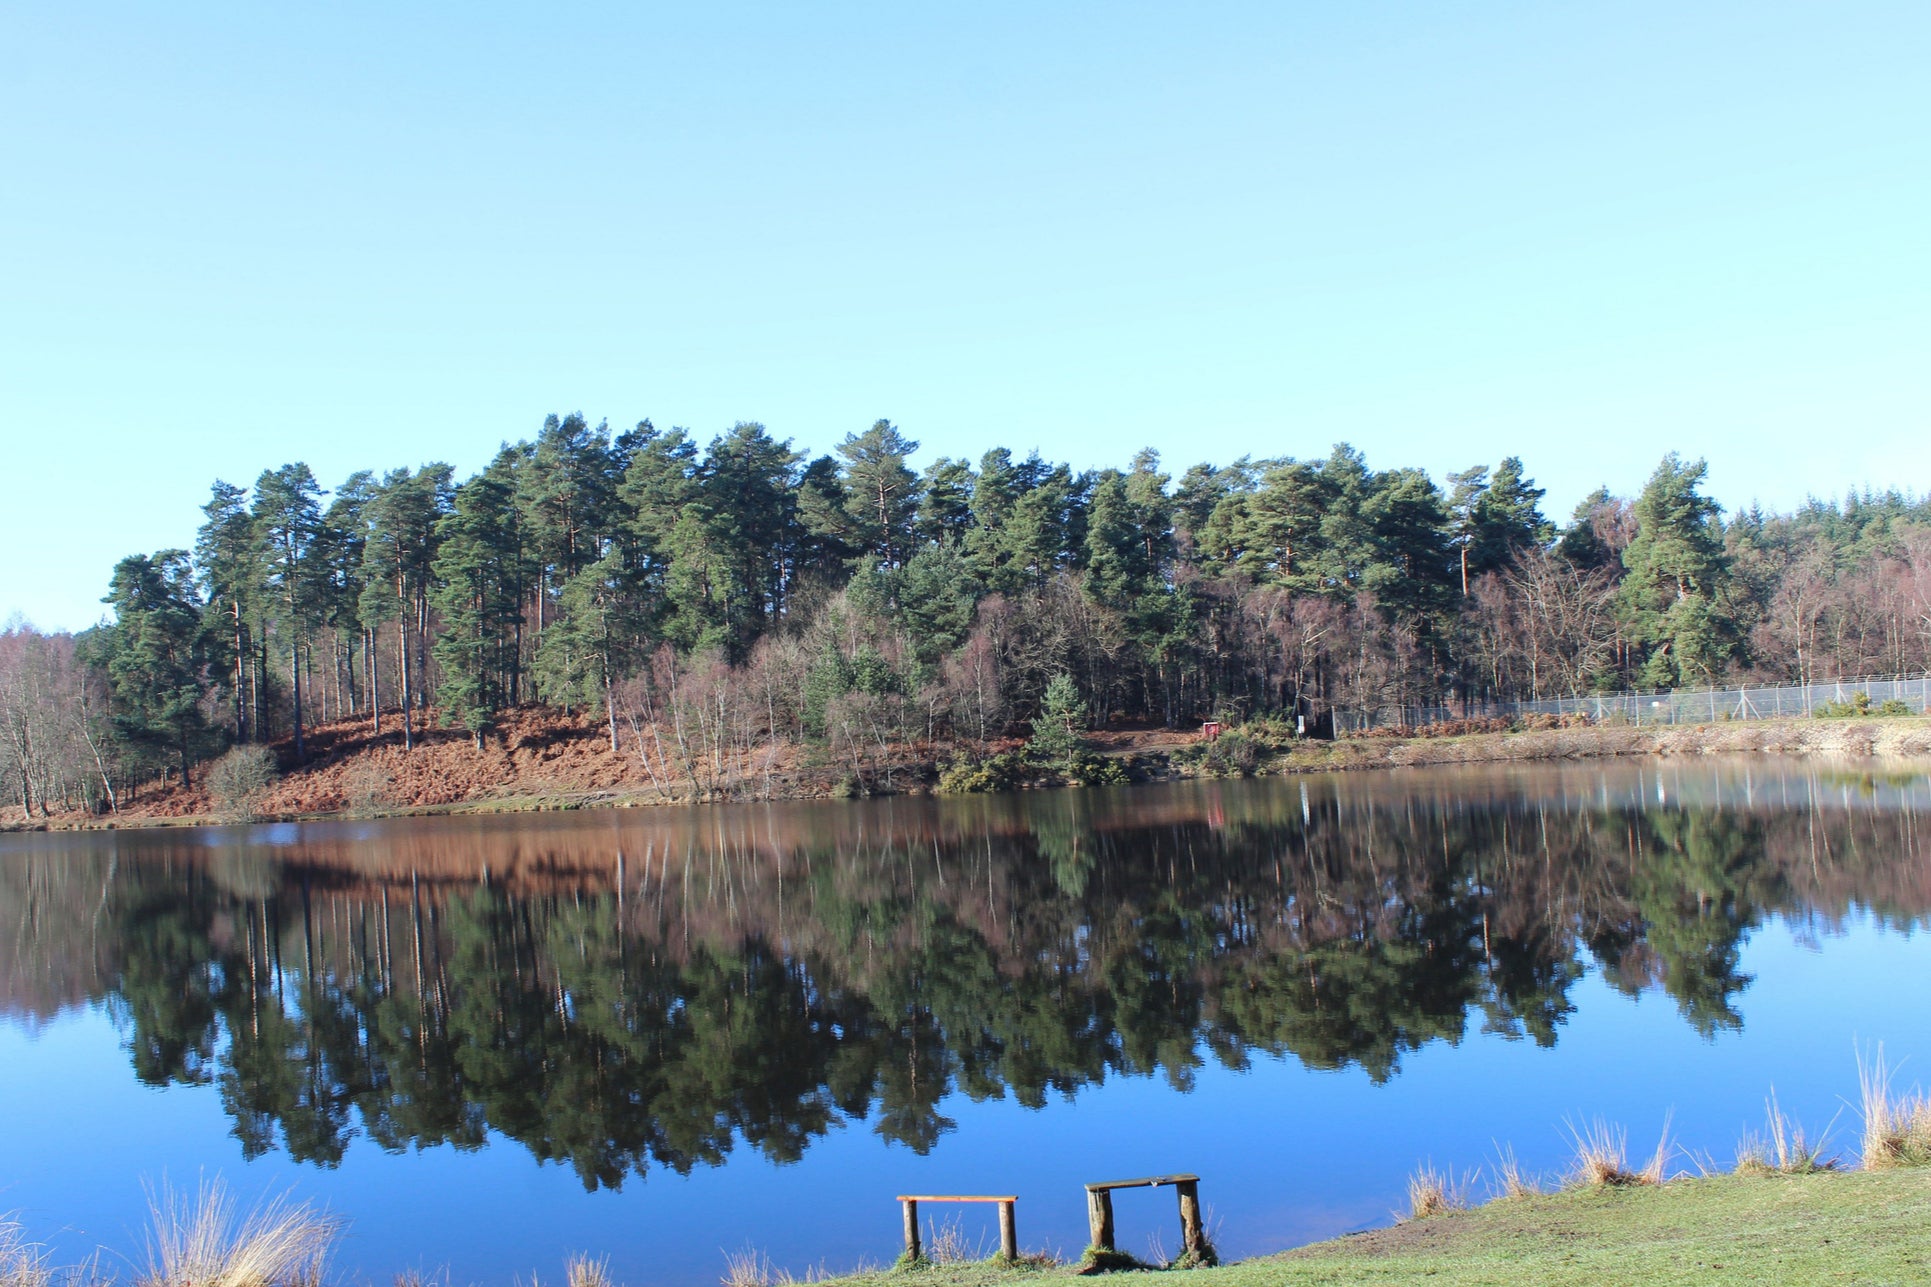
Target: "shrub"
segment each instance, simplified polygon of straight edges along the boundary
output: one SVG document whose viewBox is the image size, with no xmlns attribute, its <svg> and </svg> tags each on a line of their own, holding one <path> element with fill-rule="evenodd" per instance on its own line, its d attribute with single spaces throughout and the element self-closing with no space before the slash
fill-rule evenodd
<svg viewBox="0 0 1931 1287">
<path fill-rule="evenodd" d="M 1261 746 L 1241 728 L 1226 730 L 1218 738 L 1194 744 L 1186 757 L 1205 776 L 1218 778 L 1247 777 L 1256 772 L 1261 756 Z"/>
<path fill-rule="evenodd" d="M 386 767 L 377 762 L 363 762 L 352 766 L 344 776 L 344 793 L 346 805 L 351 813 L 360 816 L 368 816 L 392 805 L 394 801 L 392 776 Z"/>
<path fill-rule="evenodd" d="M 1078 785 L 1091 786 L 1124 785 L 1129 779 L 1124 765 L 1120 760 L 1082 749 L 1076 755 L 1072 764 L 1065 770 L 1068 780 Z"/>
<path fill-rule="evenodd" d="M 963 754 L 941 768 L 935 790 L 943 794 L 984 793 L 1011 789 L 1022 767 L 1020 757 L 1012 752 L 981 758 Z"/>
<path fill-rule="evenodd" d="M 246 745 L 233 748 L 210 765 L 206 778 L 207 789 L 221 817 L 233 821 L 249 821 L 259 816 L 261 803 L 279 776 L 277 761 L 267 748 L 256 745 Z"/>
<path fill-rule="evenodd" d="M 1827 702 L 1813 708 L 1813 717 L 1819 719 L 1840 719 L 1872 716 L 1883 717 L 1911 716 L 1920 713 L 1904 701 L 1893 698 L 1874 704 L 1869 693 L 1861 691 L 1854 694 L 1848 700 Z"/>
</svg>

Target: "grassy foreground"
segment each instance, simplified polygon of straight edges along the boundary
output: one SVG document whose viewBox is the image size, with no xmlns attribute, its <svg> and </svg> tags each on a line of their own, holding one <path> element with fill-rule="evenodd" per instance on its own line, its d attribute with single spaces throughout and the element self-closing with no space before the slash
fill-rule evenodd
<svg viewBox="0 0 1931 1287">
<path fill-rule="evenodd" d="M 1665 1184 L 1575 1188 L 1552 1194 L 1511 1198 L 1218 1268 L 1186 1271 L 1185 1287 L 1338 1287 L 1424 1283 L 1434 1287 L 1602 1287 L 1606 1284 L 1931 1284 L 1931 1170 L 1908 1168 L 1879 1171 L 1678 1179 Z M 838 1287 L 1019 1287 L 1023 1282 L 1072 1279 L 1077 1267 L 1029 1268 L 974 1261 L 829 1280 Z"/>
</svg>

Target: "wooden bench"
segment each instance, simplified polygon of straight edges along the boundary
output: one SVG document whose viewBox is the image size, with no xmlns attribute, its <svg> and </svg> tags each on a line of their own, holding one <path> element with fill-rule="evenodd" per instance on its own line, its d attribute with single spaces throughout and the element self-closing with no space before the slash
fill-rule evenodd
<svg viewBox="0 0 1931 1287">
<path fill-rule="evenodd" d="M 1085 1184 L 1092 1246 L 1103 1251 L 1115 1251 L 1115 1229 L 1111 1195 L 1114 1190 L 1130 1188 L 1172 1186 L 1176 1189 L 1182 1228 L 1182 1257 L 1197 1262 L 1212 1263 L 1213 1253 L 1205 1237 L 1198 1196 L 1199 1177 L 1194 1174 L 1176 1174 Z"/>
<path fill-rule="evenodd" d="M 917 1211 L 919 1203 L 949 1202 L 954 1203 L 999 1203 L 999 1216 L 1001 1255 L 1010 1262 L 1018 1259 L 1015 1210 L 1016 1195 L 900 1195 L 896 1198 L 902 1205 L 906 1255 L 909 1260 L 919 1260 L 922 1254 Z"/>
</svg>

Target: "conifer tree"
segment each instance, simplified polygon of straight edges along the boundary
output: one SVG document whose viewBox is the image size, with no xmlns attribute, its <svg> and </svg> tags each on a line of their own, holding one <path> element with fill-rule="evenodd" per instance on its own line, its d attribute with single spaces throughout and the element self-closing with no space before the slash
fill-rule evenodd
<svg viewBox="0 0 1931 1287">
<path fill-rule="evenodd" d="M 880 419 L 862 434 L 849 434 L 836 448 L 844 463 L 845 506 L 850 522 L 850 542 L 873 567 L 897 568 L 910 556 L 919 504 L 918 478 L 905 462 L 920 444 L 903 436 L 889 421 Z"/>
<path fill-rule="evenodd" d="M 296 462 L 262 474 L 256 481 L 251 512 L 263 549 L 264 584 L 276 607 L 274 620 L 288 654 L 295 759 L 305 759 L 303 670 L 310 635 L 317 618 L 321 596 L 321 578 L 312 556 L 321 528 L 320 498 L 323 493 L 306 464 Z"/>
<path fill-rule="evenodd" d="M 187 552 L 170 549 L 149 556 L 131 555 L 117 563 L 105 601 L 113 607 L 116 620 L 90 638 L 90 661 L 106 671 L 113 693 L 112 723 L 120 739 L 134 747 L 174 756 L 184 784 L 189 782 L 194 758 L 206 742 L 208 730 L 200 708 L 205 677 L 206 639 Z"/>
<path fill-rule="evenodd" d="M 262 720 L 258 702 L 250 704 L 248 676 L 260 632 L 264 567 L 258 530 L 248 510 L 247 489 L 218 480 L 213 485 L 211 499 L 201 508 L 206 518 L 197 535 L 195 560 L 206 595 L 206 613 L 222 622 L 221 662 L 230 692 L 232 734 L 237 743 L 254 740 Z"/>
<path fill-rule="evenodd" d="M 452 471 L 446 464 L 428 464 L 413 472 L 405 468 L 390 471 L 370 493 L 360 509 L 364 525 L 361 587 L 358 599 L 358 620 L 370 633 L 391 620 L 396 626 L 397 693 L 406 750 L 414 746 L 413 710 L 424 698 L 419 680 L 426 643 L 428 607 L 438 543 L 438 525 L 447 510 L 446 496 Z M 372 674 L 372 702 L 380 675 Z M 374 722 L 380 727 L 379 709 Z"/>
<path fill-rule="evenodd" d="M 522 593 L 520 515 L 512 455 L 505 449 L 491 467 L 456 489 L 450 512 L 437 522 L 431 600 L 443 623 L 432 650 L 443 675 L 437 696 L 445 717 L 467 728 L 478 750 L 506 696 L 506 678 L 516 661 L 513 631 Z"/>
<path fill-rule="evenodd" d="M 1704 461 L 1685 462 L 1672 452 L 1657 467 L 1634 506 L 1637 533 L 1621 557 L 1627 572 L 1618 596 L 1632 639 L 1649 651 L 1641 671 L 1643 682 L 1658 688 L 1714 679 L 1736 648 L 1734 623 L 1721 597 L 1729 572 L 1717 504 L 1698 490 L 1708 471 Z"/>
</svg>

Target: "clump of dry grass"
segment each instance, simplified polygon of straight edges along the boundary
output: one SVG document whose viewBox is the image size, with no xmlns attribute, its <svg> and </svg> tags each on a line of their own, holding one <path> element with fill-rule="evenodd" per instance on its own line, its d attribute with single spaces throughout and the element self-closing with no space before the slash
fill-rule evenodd
<svg viewBox="0 0 1931 1287">
<path fill-rule="evenodd" d="M 159 1197 L 149 1196 L 154 1225 L 149 1244 L 149 1265 L 140 1287 L 315 1287 L 342 1226 L 334 1218 L 284 1196 L 270 1197 L 243 1212 L 219 1178 L 205 1183 L 190 1197 L 164 1187 Z"/>
<path fill-rule="evenodd" d="M 721 1287 L 772 1287 L 779 1279 L 776 1269 L 765 1254 L 750 1246 L 737 1251 L 724 1253 L 726 1269 L 720 1280 Z"/>
<path fill-rule="evenodd" d="M 27 1240 L 20 1225 L 11 1219 L 0 1217 L 0 1287 L 51 1287 L 54 1276 L 46 1262 L 43 1248 Z"/>
<path fill-rule="evenodd" d="M 1497 1158 L 1493 1168 L 1494 1181 L 1492 1187 L 1492 1195 L 1500 1199 L 1511 1200 L 1539 1195 L 1542 1191 L 1538 1183 L 1524 1172 L 1513 1146 L 1498 1149 Z"/>
<path fill-rule="evenodd" d="M 616 1287 L 609 1273 L 607 1257 L 594 1257 L 581 1253 L 570 1256 L 566 1261 L 566 1287 Z"/>
<path fill-rule="evenodd" d="M 1467 1179 L 1436 1168 L 1431 1161 L 1416 1170 L 1407 1181 L 1409 1209 L 1407 1219 L 1417 1220 L 1467 1208 Z"/>
<path fill-rule="evenodd" d="M 1767 1124 L 1765 1133 L 1748 1132 L 1739 1143 L 1735 1171 L 1745 1175 L 1806 1174 L 1835 1168 L 1835 1161 L 1826 1158 L 1824 1152 L 1830 1129 L 1829 1124 L 1814 1142 L 1809 1139 L 1803 1127 L 1781 1109 L 1773 1088 L 1766 1102 Z"/>
<path fill-rule="evenodd" d="M 1598 1118 L 1581 1127 L 1567 1123 L 1574 1151 L 1574 1162 L 1569 1177 L 1571 1183 L 1582 1186 L 1622 1185 L 1637 1182 L 1635 1174 L 1628 1169 L 1627 1130 Z"/>
<path fill-rule="evenodd" d="M 1667 1118 L 1654 1153 L 1640 1169 L 1632 1169 L 1629 1161 L 1627 1130 L 1597 1118 L 1582 1127 L 1567 1124 L 1575 1152 L 1575 1161 L 1568 1178 L 1571 1184 L 1580 1187 L 1662 1184 L 1667 1177 L 1669 1161 L 1675 1150 L 1670 1138 L 1669 1123 Z"/>
<path fill-rule="evenodd" d="M 1895 1093 L 1891 1085 L 1894 1071 L 1886 1061 L 1881 1043 L 1868 1059 L 1860 1050 L 1857 1059 L 1862 1122 L 1861 1159 L 1864 1168 L 1871 1170 L 1905 1166 L 1931 1165 L 1931 1098 L 1915 1086 L 1909 1092 Z"/>
<path fill-rule="evenodd" d="M 977 1243 L 970 1241 L 964 1233 L 962 1218 L 955 1216 L 941 1224 L 935 1221 L 930 1225 L 924 1248 L 925 1257 L 932 1265 L 941 1265 L 974 1262 L 985 1259 L 987 1255 L 984 1237 Z"/>
</svg>

